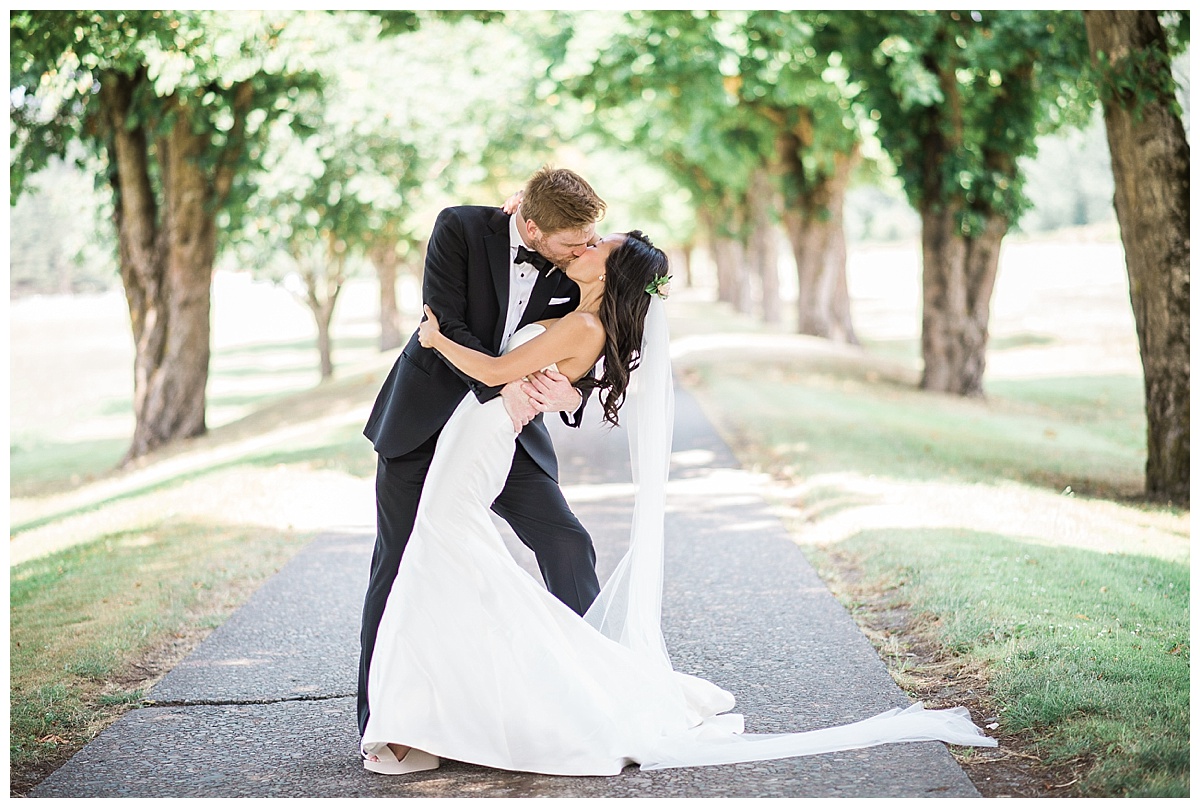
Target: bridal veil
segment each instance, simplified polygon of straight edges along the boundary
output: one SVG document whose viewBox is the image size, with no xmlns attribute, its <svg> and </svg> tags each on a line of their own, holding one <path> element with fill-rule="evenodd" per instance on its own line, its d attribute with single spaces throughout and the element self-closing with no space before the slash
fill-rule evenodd
<svg viewBox="0 0 1200 808">
<path fill-rule="evenodd" d="M 664 519 L 674 417 L 674 396 L 665 301 L 652 294 L 638 367 L 634 372 L 625 411 L 628 417 L 628 437 L 635 494 L 629 549 L 584 617 L 594 628 L 656 665 L 671 667 L 661 628 L 661 610 L 664 557 Z M 660 740 L 650 759 L 639 760 L 642 769 L 651 769 L 766 760 L 865 747 L 894 742 L 932 740 L 965 745 L 996 746 L 971 721 L 967 709 L 960 707 L 944 710 L 927 710 L 918 702 L 906 708 L 897 708 L 852 724 L 788 734 L 741 734 L 742 717 L 730 714 L 710 716 L 684 734 Z"/>
</svg>

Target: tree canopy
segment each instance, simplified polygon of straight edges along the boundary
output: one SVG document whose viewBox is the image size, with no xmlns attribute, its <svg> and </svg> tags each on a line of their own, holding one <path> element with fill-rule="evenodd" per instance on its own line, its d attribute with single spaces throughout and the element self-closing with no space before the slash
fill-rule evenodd
<svg viewBox="0 0 1200 808">
<path fill-rule="evenodd" d="M 1162 31 L 1161 44 L 1120 53 L 1089 52 L 1083 14 L 1076 11 L 804 11 L 800 10 L 400 11 L 14 11 L 10 16 L 10 176 L 13 202 L 55 161 L 73 161 L 97 172 L 111 194 L 116 251 L 136 344 L 135 401 L 140 428 L 131 456 L 204 429 L 208 290 L 214 260 L 221 250 L 263 267 L 295 265 L 300 256 L 321 255 L 334 280 L 369 257 L 379 273 L 383 308 L 399 260 L 414 263 L 437 208 L 460 202 L 500 202 L 543 162 L 589 156 L 611 211 L 667 230 L 658 241 L 683 251 L 702 241 L 716 264 L 719 298 L 769 320 L 778 319 L 777 233 L 786 234 L 796 261 L 800 332 L 853 341 L 846 290 L 844 209 L 851 184 L 893 173 L 922 222 L 924 387 L 964 395 L 981 395 L 989 305 L 1001 240 L 1032 205 L 1025 175 L 1044 136 L 1092 122 L 1098 99 L 1141 118 L 1181 112 L 1170 65 L 1189 41 L 1188 12 L 1148 12 Z M 1095 215 L 1076 204 L 1075 219 Z"/>
</svg>

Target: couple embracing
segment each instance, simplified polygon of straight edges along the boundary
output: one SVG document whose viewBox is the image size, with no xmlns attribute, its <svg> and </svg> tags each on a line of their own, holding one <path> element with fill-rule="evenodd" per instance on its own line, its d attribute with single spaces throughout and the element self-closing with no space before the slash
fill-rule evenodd
<svg viewBox="0 0 1200 808">
<path fill-rule="evenodd" d="M 666 256 L 639 231 L 598 237 L 594 229 L 606 206 L 588 183 L 570 170 L 543 168 L 529 180 L 514 207 L 460 206 L 441 211 L 430 237 L 423 284 L 425 316 L 385 381 L 364 431 L 378 454 L 376 490 L 378 530 L 363 613 L 358 712 L 364 767 L 377 773 L 403 774 L 436 768 L 441 757 L 507 770 L 566 775 L 615 775 L 632 763 L 647 769 L 776 759 L 903 741 L 936 740 L 969 745 L 995 745 L 972 724 L 964 708 L 928 712 L 918 704 L 841 727 L 772 736 L 745 734 L 731 694 L 711 682 L 673 670 L 661 635 L 662 532 L 673 401 L 662 288 L 669 274 Z M 584 406 L 594 392 L 609 424 L 631 414 L 630 447 L 637 487 L 630 550 L 601 589 L 591 540 L 557 485 L 557 461 L 541 414 L 557 411 L 569 426 L 579 426 Z M 534 553 L 546 586 L 539 585 L 512 559 L 488 512 L 498 513 Z"/>
</svg>

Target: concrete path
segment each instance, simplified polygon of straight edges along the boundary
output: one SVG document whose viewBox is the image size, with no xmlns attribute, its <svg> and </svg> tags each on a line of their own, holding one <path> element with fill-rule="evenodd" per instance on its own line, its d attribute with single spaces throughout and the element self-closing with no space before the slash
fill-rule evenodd
<svg viewBox="0 0 1200 808">
<path fill-rule="evenodd" d="M 404 777 L 385 777 L 364 772 L 357 753 L 355 698 L 358 618 L 374 536 L 348 533 L 324 535 L 303 550 L 149 693 L 153 704 L 126 714 L 32 792 L 33 797 L 527 797 L 970 797 L 979 795 L 942 744 L 923 742 L 768 762 L 648 772 L 631 768 L 618 777 L 569 778 L 506 772 L 445 760 L 437 771 Z M 710 679 L 735 694 L 749 732 L 764 733 L 806 730 L 855 721 L 909 703 L 845 610 L 837 603 L 757 493 L 753 474 L 743 472 L 691 397 L 680 392 L 668 502 L 664 630 L 675 668 Z M 632 502 L 625 435 L 600 427 L 594 419 L 581 430 L 553 428 L 566 494 L 596 542 L 602 581 L 624 551 Z M 533 557 L 508 534 L 515 557 L 534 575 Z"/>
</svg>

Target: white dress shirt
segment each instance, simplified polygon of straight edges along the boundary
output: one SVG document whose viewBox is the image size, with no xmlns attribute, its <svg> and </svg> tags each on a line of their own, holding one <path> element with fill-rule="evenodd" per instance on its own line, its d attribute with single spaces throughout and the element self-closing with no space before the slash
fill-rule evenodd
<svg viewBox="0 0 1200 808">
<path fill-rule="evenodd" d="M 517 329 L 523 315 L 539 273 L 536 267 L 528 263 L 515 264 L 518 246 L 522 246 L 531 249 L 521 238 L 517 223 L 517 214 L 510 216 L 510 271 L 508 305 L 503 335 L 500 347 L 501 353 L 505 350 L 510 339 Z"/>
</svg>

